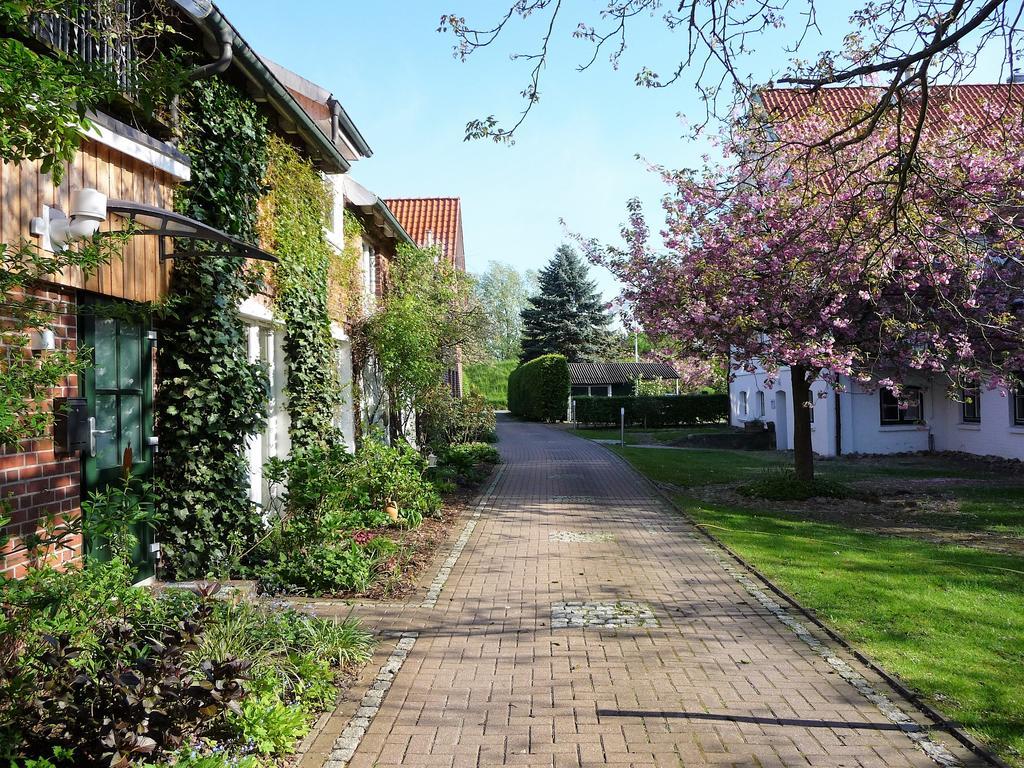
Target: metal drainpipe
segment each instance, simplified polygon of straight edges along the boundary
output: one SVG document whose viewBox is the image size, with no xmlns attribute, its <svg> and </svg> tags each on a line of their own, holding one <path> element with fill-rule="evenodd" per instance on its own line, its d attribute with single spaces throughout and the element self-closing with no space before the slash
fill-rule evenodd
<svg viewBox="0 0 1024 768">
<path fill-rule="evenodd" d="M 339 137 L 340 129 L 341 103 L 336 99 L 331 97 L 330 101 L 331 119 L 331 142 L 336 145 Z"/>
<path fill-rule="evenodd" d="M 213 62 L 198 67 L 188 74 L 186 79 L 189 83 L 201 80 L 226 71 L 233 60 L 233 41 L 234 33 L 221 14 L 217 14 L 211 19 L 217 30 L 218 41 L 221 51 L 220 56 Z M 180 125 L 179 94 L 175 94 L 171 103 L 171 117 L 173 137 L 171 143 L 177 144 Z"/>
</svg>

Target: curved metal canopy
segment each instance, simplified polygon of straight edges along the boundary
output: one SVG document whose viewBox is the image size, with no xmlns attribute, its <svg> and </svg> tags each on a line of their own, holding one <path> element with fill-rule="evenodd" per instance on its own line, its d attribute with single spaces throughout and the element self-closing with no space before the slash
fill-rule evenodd
<svg viewBox="0 0 1024 768">
<path fill-rule="evenodd" d="M 173 258 L 175 254 L 193 256 L 222 256 L 226 253 L 203 252 L 179 248 L 169 252 L 165 246 L 165 237 L 181 240 L 213 242 L 229 246 L 227 254 L 252 259 L 274 262 L 279 261 L 275 256 L 253 245 L 248 244 L 220 230 L 178 213 L 161 208 L 125 200 L 107 200 L 107 211 L 127 218 L 140 230 L 136 234 L 160 237 L 160 259 Z"/>
</svg>

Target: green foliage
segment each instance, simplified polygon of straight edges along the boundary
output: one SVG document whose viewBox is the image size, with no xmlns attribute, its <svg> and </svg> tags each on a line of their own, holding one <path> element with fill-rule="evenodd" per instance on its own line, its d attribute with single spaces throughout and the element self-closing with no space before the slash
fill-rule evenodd
<svg viewBox="0 0 1024 768">
<path fill-rule="evenodd" d="M 485 314 L 486 320 L 486 335 L 483 346 L 488 356 L 495 360 L 510 360 L 518 358 L 522 350 L 521 341 L 523 330 L 522 311 L 528 307 L 530 295 L 537 292 L 537 274 L 531 270 L 521 273 L 513 267 L 492 260 L 488 265 L 486 271 L 476 279 L 475 294 Z"/>
<path fill-rule="evenodd" d="M 254 756 L 238 757 L 220 753 L 208 755 L 202 755 L 191 750 L 188 750 L 174 754 L 169 761 L 155 765 L 147 763 L 140 768 L 262 768 L 260 763 Z"/>
<path fill-rule="evenodd" d="M 45 13 L 74 18 L 78 4 L 51 0 L 3 0 L 0 4 L 0 102 L 0 161 L 18 163 L 24 160 L 40 160 L 42 173 L 52 173 L 55 184 L 61 183 L 65 163 L 73 160 L 84 136 L 91 126 L 85 114 L 118 96 L 121 90 L 118 74 L 110 63 L 96 59 L 89 61 L 55 51 L 38 53 L 20 38 L 28 31 L 32 14 Z M 160 54 L 134 69 L 132 87 L 135 99 L 150 111 L 180 86 L 181 69 Z M 91 34 L 137 40 L 144 35 L 158 34 L 161 28 L 149 11 L 130 28 L 124 27 Z"/>
<path fill-rule="evenodd" d="M 301 594 L 313 596 L 328 595 L 365 591 L 372 582 L 375 557 L 354 541 L 350 540 L 346 543 L 325 542 L 305 549 L 279 552 L 274 559 L 269 560 L 257 569 L 260 590 L 266 594 Z"/>
<path fill-rule="evenodd" d="M 433 516 L 440 508 L 441 500 L 424 477 L 427 461 L 407 443 L 400 442 L 393 446 L 385 445 L 381 440 L 367 439 L 349 466 L 347 476 L 349 487 L 346 508 L 361 511 L 382 510 L 388 500 L 394 501 L 405 524 L 415 527 L 424 516 Z"/>
<path fill-rule="evenodd" d="M 816 497 L 842 499 L 857 495 L 847 486 L 836 481 L 823 479 L 803 480 L 797 477 L 794 471 L 786 469 L 764 472 L 761 477 L 739 486 L 737 490 L 741 495 L 770 500 L 787 501 L 804 500 Z"/>
<path fill-rule="evenodd" d="M 211 726 L 242 696 L 246 665 L 236 659 L 190 666 L 185 661 L 185 652 L 206 625 L 210 610 L 195 600 L 162 600 L 131 586 L 133 570 L 125 561 L 117 559 L 81 570 L 60 571 L 47 567 L 32 570 L 24 581 L 0 581 L 4 608 L 0 631 L 0 754 L 49 759 L 59 765 L 110 765 L 176 750 L 186 735 Z M 54 746 L 67 750 L 67 759 L 54 760 Z"/>
<path fill-rule="evenodd" d="M 328 311 L 328 287 L 331 270 L 332 250 L 325 237 L 324 228 L 332 207 L 332 196 L 321 176 L 292 146 L 272 135 L 268 141 L 267 194 L 263 202 L 261 225 L 264 244 L 281 260 L 274 272 L 275 304 L 285 325 L 284 348 L 287 364 L 287 406 L 290 418 L 289 431 L 292 447 L 299 450 L 332 442 L 336 434 L 334 418 L 341 396 Z"/>
<path fill-rule="evenodd" d="M 244 452 L 246 438 L 263 430 L 267 384 L 264 368 L 249 361 L 245 332 L 237 307 L 256 288 L 242 258 L 226 255 L 176 259 L 158 355 L 161 378 L 154 404 L 161 442 L 157 474 L 164 524 L 161 537 L 172 569 L 180 578 L 230 570 L 236 557 L 255 539 L 259 520 L 248 497 L 247 464 Z M 192 180 L 175 195 L 177 210 L 252 243 L 266 165 L 267 126 L 251 100 L 218 79 L 197 82 L 181 104 L 186 120 L 182 149 L 192 158 Z M 210 243 L 204 250 L 217 251 L 218 246 Z"/>
<path fill-rule="evenodd" d="M 456 366 L 460 349 L 475 345 L 483 334 L 484 318 L 479 306 L 472 300 L 472 280 L 438 255 L 436 249 L 422 249 L 400 245 L 389 271 L 390 288 L 382 308 L 368 320 L 364 328 L 365 340 L 375 360 L 391 402 L 397 406 L 419 412 L 448 370 Z M 393 437 L 399 437 L 402 419 L 392 419 Z"/>
<path fill-rule="evenodd" d="M 436 451 L 452 444 L 472 442 L 493 442 L 497 440 L 495 415 L 493 410 L 480 395 L 468 394 L 461 398 L 453 397 L 448 388 L 443 386 L 436 389 L 433 395 L 424 404 L 422 423 L 423 433 L 429 446 Z"/>
<path fill-rule="evenodd" d="M 118 559 L 79 570 L 33 569 L 24 580 L 0 580 L 0 597 L 5 610 L 0 613 L 0 758 L 59 768 L 120 764 L 120 760 L 191 766 L 221 766 L 179 747 L 184 744 L 206 744 L 230 756 L 232 749 L 247 751 L 251 745 L 239 743 L 239 735 L 262 742 L 259 750 L 278 757 L 290 753 L 317 713 L 334 703 L 334 667 L 368 661 L 374 641 L 354 620 L 341 621 L 244 601 L 209 600 L 217 586 L 195 590 L 168 589 L 158 594 L 132 586 L 133 568 Z M 270 721 L 255 715 L 264 709 L 270 712 Z"/>
<path fill-rule="evenodd" d="M 474 487 L 488 477 L 494 465 L 501 461 L 498 452 L 491 444 L 475 442 L 448 446 L 438 454 L 437 466 L 432 472 L 431 476 L 437 486 L 444 488 L 449 484 L 453 486 Z"/>
<path fill-rule="evenodd" d="M 442 503 L 432 483 L 425 478 L 425 460 L 404 441 L 394 448 L 370 438 L 353 457 L 339 447 L 306 449 L 283 461 L 268 462 L 266 474 L 274 489 L 286 487 L 278 496 L 282 508 L 273 512 L 280 520 L 280 526 L 254 554 L 254 566 L 261 590 L 268 593 L 333 594 L 365 591 L 388 563 L 394 550 L 388 543 L 362 534 L 363 529 L 393 525 L 384 508 L 392 500 L 400 510 L 399 526 L 418 527 L 425 515 L 434 515 Z"/>
<path fill-rule="evenodd" d="M 676 390 L 676 382 L 660 378 L 653 379 L 637 379 L 634 383 L 634 395 L 638 397 L 656 397 L 668 395 L 674 395 Z"/>
<path fill-rule="evenodd" d="M 620 409 L 625 407 L 625 422 L 627 426 L 638 425 L 649 427 L 706 424 L 727 421 L 729 412 L 729 400 L 726 394 L 704 394 L 700 395 L 671 395 L 652 397 L 572 397 L 575 404 L 575 419 L 579 424 L 598 425 L 605 424 L 618 425 L 620 421 Z"/>
<path fill-rule="evenodd" d="M 285 704 L 274 694 L 264 694 L 247 698 L 242 704 L 239 712 L 232 714 L 228 719 L 228 724 L 242 742 L 246 743 L 256 752 L 263 755 L 281 755 L 290 754 L 295 751 L 296 742 L 308 732 L 309 728 L 306 714 L 300 706 Z"/>
<path fill-rule="evenodd" d="M 464 382 L 464 392 L 481 395 L 489 406 L 496 410 L 505 410 L 508 406 L 508 400 L 507 391 L 509 374 L 519 365 L 518 360 L 512 359 L 502 359 L 488 362 L 466 364 L 463 368 Z"/>
<path fill-rule="evenodd" d="M 533 359 L 521 365 L 510 374 L 508 380 L 508 398 L 509 408 L 513 416 L 535 421 L 561 421 L 566 418 L 570 388 L 567 358 L 559 354 L 547 354 Z"/>
<path fill-rule="evenodd" d="M 74 313 L 74 307 L 61 299 L 46 298 L 32 291 L 47 276 L 74 267 L 89 275 L 115 255 L 119 255 L 125 236 L 109 236 L 55 253 L 47 253 L 28 243 L 12 244 L 0 243 L 0 289 L 4 298 L 4 311 L 0 326 L 0 344 L 8 350 L 0 359 L 0 447 L 17 448 L 22 440 L 44 438 L 53 421 L 53 412 L 49 407 L 53 389 L 72 374 L 80 373 L 89 361 L 87 356 L 79 356 L 72 350 L 60 349 L 34 354 L 28 350 L 29 331 L 48 328 L 59 323 L 61 315 Z"/>
<path fill-rule="evenodd" d="M 138 542 L 136 531 L 139 525 L 155 526 L 159 519 L 155 509 L 152 485 L 132 475 L 128 468 L 120 483 L 110 483 L 102 488 L 91 491 L 88 497 L 81 502 L 84 534 L 96 544 L 102 543 L 112 557 L 126 559 L 130 557 Z"/>
<path fill-rule="evenodd" d="M 522 311 L 523 331 L 521 361 L 525 362 L 543 355 L 560 354 L 572 362 L 600 357 L 610 343 L 608 327 L 611 321 L 594 281 L 590 280 L 587 266 L 572 247 L 565 245 L 559 247 L 549 264 L 540 272 L 538 280 L 540 292 L 530 298 L 530 306 Z"/>
</svg>

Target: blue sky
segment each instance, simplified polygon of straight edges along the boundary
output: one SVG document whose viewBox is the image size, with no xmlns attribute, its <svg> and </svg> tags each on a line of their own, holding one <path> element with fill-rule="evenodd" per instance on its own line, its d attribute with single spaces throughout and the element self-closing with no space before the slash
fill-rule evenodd
<svg viewBox="0 0 1024 768">
<path fill-rule="evenodd" d="M 524 269 L 541 267 L 565 238 L 561 218 L 573 232 L 616 242 L 627 199 L 637 196 L 654 214 L 665 186 L 635 155 L 673 167 L 696 166 L 707 148 L 687 140 L 677 113 L 701 119 L 704 108 L 689 82 L 656 91 L 635 87 L 632 76 L 642 64 L 669 69 L 682 39 L 645 20 L 617 72 L 603 59 L 585 74 L 574 69 L 589 53 L 585 43 L 570 39 L 575 18 L 565 19 L 541 88 L 541 100 L 511 148 L 486 141 L 463 142 L 466 121 L 494 113 L 508 123 L 522 109 L 519 93 L 528 81 L 524 63 L 509 61 L 508 53 L 535 44 L 539 31 L 536 24 L 516 25 L 496 49 L 476 53 L 466 64 L 452 57 L 452 37 L 435 32 L 442 12 L 456 12 L 478 22 L 491 21 L 508 0 L 396 0 L 367 3 L 333 0 L 219 0 L 218 5 L 256 50 L 335 93 L 367 139 L 375 155 L 354 165 L 353 177 L 383 197 L 447 195 L 462 197 L 468 270 L 481 271 L 491 259 Z M 764 39 L 750 62 L 751 70 L 765 74 L 782 69 L 788 59 L 776 40 Z M 608 299 L 617 292 L 611 275 L 593 272 Z M 993 80 L 999 75 L 996 55 L 974 80 Z M 839 1 L 833 17 L 838 22 L 846 16 Z M 834 27 L 836 33 L 846 32 L 845 20 Z"/>
</svg>

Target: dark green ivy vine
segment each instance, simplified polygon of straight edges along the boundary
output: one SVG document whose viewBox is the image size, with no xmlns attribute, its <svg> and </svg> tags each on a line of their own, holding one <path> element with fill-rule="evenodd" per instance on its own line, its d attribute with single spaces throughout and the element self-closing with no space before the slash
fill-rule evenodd
<svg viewBox="0 0 1024 768">
<path fill-rule="evenodd" d="M 160 381 L 155 407 L 161 441 L 157 473 L 163 519 L 161 538 L 173 572 L 178 578 L 227 573 L 255 535 L 259 517 L 250 501 L 245 444 L 248 437 L 260 433 L 265 422 L 266 376 L 261 365 L 249 362 L 245 328 L 238 311 L 239 303 L 254 292 L 256 280 L 240 257 L 226 256 L 179 257 L 175 259 L 169 305 L 158 348 Z M 257 213 L 267 167 L 268 126 L 253 104 L 230 85 L 215 79 L 196 83 L 181 102 L 184 116 L 182 149 L 192 158 L 192 180 L 177 192 L 176 209 L 247 242 L 255 242 Z M 217 245 L 208 242 L 200 250 L 217 251 Z"/>
<path fill-rule="evenodd" d="M 285 327 L 283 344 L 287 365 L 287 408 L 290 418 L 290 437 L 293 450 L 328 445 L 338 436 L 333 420 L 340 401 L 340 390 L 328 309 L 328 289 L 332 252 L 323 232 L 332 206 L 332 197 L 321 176 L 294 148 L 279 138 L 271 136 L 268 143 L 269 162 L 266 177 L 267 195 L 264 200 L 261 233 L 265 243 L 280 261 L 275 270 L 276 310 Z"/>
</svg>

